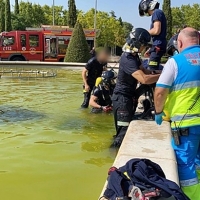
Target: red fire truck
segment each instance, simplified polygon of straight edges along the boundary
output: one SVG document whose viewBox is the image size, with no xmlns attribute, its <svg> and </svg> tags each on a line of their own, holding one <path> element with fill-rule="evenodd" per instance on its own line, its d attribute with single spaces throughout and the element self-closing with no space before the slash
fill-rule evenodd
<svg viewBox="0 0 200 200">
<path fill-rule="evenodd" d="M 62 62 L 64 59 L 71 35 L 72 35 L 73 30 L 68 27 L 64 26 L 43 26 L 40 28 L 27 28 L 26 31 L 18 31 L 2 32 L 0 35 L 0 58 L 3 62 L 5 60 L 12 61 L 37 61 L 58 62 Z M 95 32 L 96 31 L 87 29 L 89 30 L 84 30 L 87 42 L 90 48 L 93 48 Z"/>
</svg>

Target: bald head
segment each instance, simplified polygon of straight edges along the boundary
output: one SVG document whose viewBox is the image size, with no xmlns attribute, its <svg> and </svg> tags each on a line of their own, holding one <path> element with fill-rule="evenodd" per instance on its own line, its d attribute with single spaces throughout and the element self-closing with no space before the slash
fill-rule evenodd
<svg viewBox="0 0 200 200">
<path fill-rule="evenodd" d="M 179 52 L 183 51 L 185 48 L 195 45 L 199 45 L 199 33 L 196 29 L 189 27 L 188 27 L 184 29 L 179 33 L 178 40 L 178 48 Z"/>
</svg>

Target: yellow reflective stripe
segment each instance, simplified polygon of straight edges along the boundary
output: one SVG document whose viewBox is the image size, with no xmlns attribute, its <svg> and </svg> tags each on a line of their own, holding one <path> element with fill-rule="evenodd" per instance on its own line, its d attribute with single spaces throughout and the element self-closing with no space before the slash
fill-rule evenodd
<svg viewBox="0 0 200 200">
<path fill-rule="evenodd" d="M 183 115 L 177 115 L 172 117 L 171 120 L 172 121 L 181 121 L 184 117 L 184 120 L 192 119 L 198 117 L 200 117 L 200 113 L 198 114 L 193 114 L 189 115 L 191 114 Z"/>
<path fill-rule="evenodd" d="M 151 62 L 150 60 L 149 65 L 153 66 L 157 66 L 158 64 L 158 62 L 152 61 Z"/>
<path fill-rule="evenodd" d="M 124 172 L 124 175 L 129 179 L 131 178 L 129 177 L 127 172 Z"/>
<path fill-rule="evenodd" d="M 173 128 L 175 128 L 180 126 L 180 128 L 183 128 L 195 126 L 199 126 L 200 124 L 200 117 L 196 117 L 198 118 L 187 119 L 189 120 L 176 121 L 175 123 L 176 123 L 175 125 L 172 121 L 171 126 Z"/>
</svg>

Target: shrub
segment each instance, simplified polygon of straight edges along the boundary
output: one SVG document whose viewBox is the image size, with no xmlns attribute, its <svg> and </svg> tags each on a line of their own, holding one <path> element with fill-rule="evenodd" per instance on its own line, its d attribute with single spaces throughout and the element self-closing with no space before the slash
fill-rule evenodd
<svg viewBox="0 0 200 200">
<path fill-rule="evenodd" d="M 77 21 L 75 26 L 67 49 L 65 58 L 65 62 L 76 62 L 83 63 L 87 62 L 90 58 L 89 49 L 88 43 L 87 43 L 85 35 L 81 24 Z"/>
</svg>

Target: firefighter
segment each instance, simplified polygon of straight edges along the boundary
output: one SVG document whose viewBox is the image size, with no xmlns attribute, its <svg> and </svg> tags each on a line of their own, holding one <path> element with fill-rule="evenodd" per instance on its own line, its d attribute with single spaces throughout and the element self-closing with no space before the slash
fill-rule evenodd
<svg viewBox="0 0 200 200">
<path fill-rule="evenodd" d="M 111 147 L 118 147 L 120 146 L 130 123 L 134 114 L 135 108 L 134 104 L 133 99 L 137 94 L 136 89 L 138 81 L 144 84 L 150 84 L 155 83 L 158 79 L 159 75 L 151 75 L 149 70 L 144 69 L 141 65 L 141 61 L 137 53 L 141 53 L 146 46 L 147 46 L 151 39 L 151 37 L 147 30 L 141 28 L 133 29 L 128 38 L 126 43 L 123 48 L 124 53 L 122 54 L 119 65 L 119 70 L 117 78 L 117 81 L 112 98 L 115 125 L 116 129 L 116 135 L 112 144 Z M 137 105 L 137 99 L 135 103 Z"/>
<path fill-rule="evenodd" d="M 177 34 L 173 36 L 169 41 L 167 45 L 166 52 L 169 56 L 173 56 L 179 53 L 178 51 L 177 42 L 178 34 Z"/>
<path fill-rule="evenodd" d="M 166 40 L 166 32 L 167 26 L 166 19 L 165 15 L 163 11 L 159 9 L 160 4 L 155 0 L 142 0 L 139 4 L 139 12 L 140 16 L 152 16 L 151 19 L 151 24 L 149 32 L 152 37 L 153 44 L 151 48 L 144 54 L 150 56 L 149 63 L 149 69 L 152 70 L 158 70 L 161 61 L 161 57 L 165 54 L 167 41 Z"/>
<path fill-rule="evenodd" d="M 200 200 L 200 183 L 198 177 L 198 173 L 200 173 L 200 163 L 198 163 L 200 156 L 200 56 L 199 33 L 194 29 L 189 27 L 184 29 L 178 34 L 177 45 L 179 53 L 168 60 L 160 77 L 157 83 L 154 97 L 155 101 L 155 109 L 156 113 L 155 118 L 157 124 L 161 125 L 163 118 L 166 114 L 162 110 L 167 109 L 170 118 L 173 137 L 172 145 L 176 155 L 180 182 L 182 189 L 191 200 Z"/>
<path fill-rule="evenodd" d="M 103 71 L 106 70 L 107 62 L 110 55 L 109 51 L 106 49 L 101 49 L 97 54 L 97 55 L 89 60 L 82 72 L 82 76 L 84 84 L 83 89 L 84 96 L 84 100 L 81 106 L 83 108 L 88 108 L 90 98 L 92 89 L 95 85 L 95 82 L 98 77 L 101 77 Z"/>
<path fill-rule="evenodd" d="M 115 74 L 113 70 L 109 70 L 102 73 L 102 80 L 100 84 L 93 89 L 89 104 L 91 107 L 92 105 L 92 113 L 95 113 L 108 112 L 112 111 L 112 102 L 111 97 L 113 93 L 113 90 L 115 86 L 114 78 L 115 80 Z"/>
</svg>

